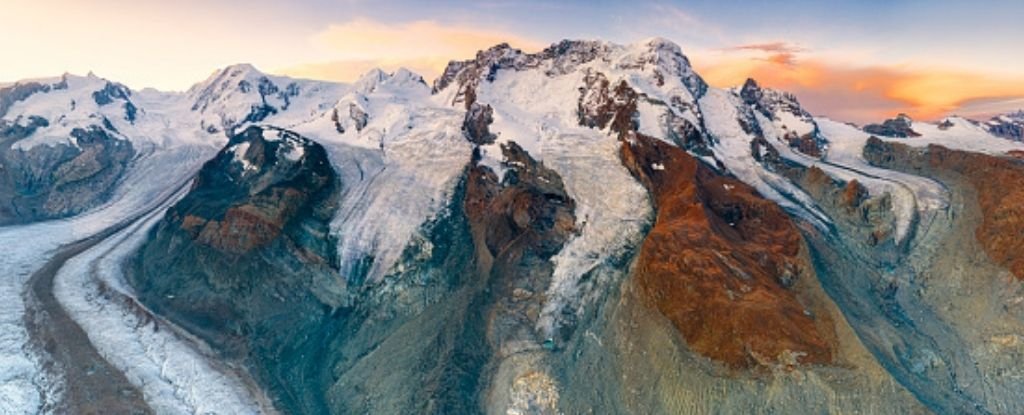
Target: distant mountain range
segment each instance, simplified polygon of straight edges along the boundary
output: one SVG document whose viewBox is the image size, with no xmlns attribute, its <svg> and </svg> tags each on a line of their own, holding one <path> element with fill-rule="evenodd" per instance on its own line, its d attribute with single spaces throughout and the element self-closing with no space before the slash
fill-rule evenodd
<svg viewBox="0 0 1024 415">
<path fill-rule="evenodd" d="M 409 413 L 892 413 L 1007 414 L 1024 412 L 1024 111 L 979 121 L 952 116 L 931 124 L 902 115 L 862 127 L 812 115 L 790 94 L 760 86 L 754 79 L 729 90 L 708 86 L 676 44 L 657 38 L 629 45 L 566 40 L 532 54 L 501 44 L 449 65 L 432 84 L 410 71 L 371 71 L 351 85 L 271 76 L 245 64 L 227 67 L 183 93 L 137 90 L 91 75 L 22 81 L 0 88 L 0 241 L 6 248 L 1 310 L 0 368 L 1 413 Z"/>
</svg>

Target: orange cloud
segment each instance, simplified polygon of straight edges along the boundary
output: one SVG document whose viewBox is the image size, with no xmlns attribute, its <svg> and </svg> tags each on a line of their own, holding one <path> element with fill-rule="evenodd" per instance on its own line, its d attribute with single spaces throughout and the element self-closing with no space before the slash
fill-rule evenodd
<svg viewBox="0 0 1024 415">
<path fill-rule="evenodd" d="M 342 81 L 351 81 L 366 71 L 375 67 L 391 70 L 404 67 L 417 72 L 429 80 L 438 75 L 451 59 L 469 59 L 478 51 L 504 42 L 528 50 L 541 49 L 545 44 L 534 40 L 496 30 L 445 24 L 427 20 L 398 24 L 391 24 L 364 19 L 357 19 L 352 21 L 331 26 L 311 38 L 310 42 L 320 55 L 330 57 L 321 62 L 311 63 L 285 69 L 280 71 L 290 75 Z"/>
<path fill-rule="evenodd" d="M 767 56 L 755 58 L 757 59 L 780 65 L 794 66 L 797 62 L 797 55 L 807 51 L 802 47 L 785 42 L 772 42 L 768 43 L 762 43 L 748 44 L 722 49 L 722 51 L 729 52 L 753 52 L 760 53 Z"/>
<path fill-rule="evenodd" d="M 718 86 L 732 86 L 741 84 L 747 78 L 753 78 L 763 85 L 794 93 L 811 112 L 840 119 L 863 123 L 877 121 L 901 112 L 920 119 L 933 119 L 958 112 L 967 103 L 982 100 L 1004 99 L 1024 96 L 1024 78 L 1009 78 L 1005 76 L 940 68 L 926 69 L 907 66 L 877 66 L 856 67 L 832 63 L 813 56 L 802 56 L 798 61 L 794 55 L 807 51 L 793 49 L 783 43 L 768 43 L 727 49 L 725 53 L 712 54 L 703 59 L 699 56 L 694 59 L 698 70 L 710 84 Z"/>
</svg>

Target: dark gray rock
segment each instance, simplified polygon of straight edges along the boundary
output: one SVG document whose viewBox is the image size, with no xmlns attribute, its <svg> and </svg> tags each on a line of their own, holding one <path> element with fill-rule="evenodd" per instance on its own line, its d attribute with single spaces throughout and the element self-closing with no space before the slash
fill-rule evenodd
<svg viewBox="0 0 1024 415">
<path fill-rule="evenodd" d="M 493 120 L 493 108 L 489 105 L 482 105 L 478 103 L 473 103 L 467 111 L 463 123 L 462 129 L 469 141 L 475 144 L 482 145 L 493 143 L 497 136 L 489 131 L 489 127 Z"/>
<path fill-rule="evenodd" d="M 328 236 L 328 226 L 342 188 L 322 146 L 288 131 L 251 127 L 231 138 L 226 147 L 202 167 L 190 192 L 167 212 L 138 253 L 130 278 L 143 302 L 209 343 L 226 358 L 244 362 L 269 391 L 278 406 L 290 413 L 327 413 L 323 397 L 330 378 L 331 339 L 339 334 L 347 311 L 322 287 L 345 282 L 337 275 L 336 242 Z"/>
<path fill-rule="evenodd" d="M 880 124 L 870 124 L 863 127 L 864 131 L 871 134 L 889 137 L 897 137 L 901 138 L 916 137 L 921 135 L 912 129 L 912 121 L 908 115 L 900 114 L 895 118 L 886 120 Z"/>
<path fill-rule="evenodd" d="M 77 144 L 39 145 L 27 150 L 13 148 L 14 142 L 29 136 L 38 128 L 48 126 L 48 121 L 40 117 L 31 117 L 25 125 L 0 122 L 0 225 L 21 223 L 72 216 L 97 206 L 108 199 L 135 153 L 130 142 L 117 138 L 112 131 L 98 126 L 74 129 L 71 134 Z"/>
<path fill-rule="evenodd" d="M 994 117 L 988 122 L 985 125 L 990 133 L 994 135 L 1016 141 L 1024 141 L 1024 110 L 1008 114 L 1002 116 Z"/>
</svg>

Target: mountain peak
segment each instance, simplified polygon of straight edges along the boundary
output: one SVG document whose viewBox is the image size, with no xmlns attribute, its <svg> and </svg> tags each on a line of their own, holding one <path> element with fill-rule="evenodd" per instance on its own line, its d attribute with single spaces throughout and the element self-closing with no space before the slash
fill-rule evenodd
<svg viewBox="0 0 1024 415">
<path fill-rule="evenodd" d="M 644 46 L 653 51 L 660 51 L 671 54 L 680 55 L 684 55 L 681 47 L 676 43 L 666 38 L 660 37 L 652 37 L 639 42 L 639 44 Z"/>
<path fill-rule="evenodd" d="M 198 92 L 210 89 L 215 87 L 226 88 L 229 82 L 237 82 L 243 80 L 250 80 L 266 76 L 264 73 L 251 64 L 247 63 L 240 63 L 230 65 L 215 71 L 205 80 L 196 84 L 188 90 L 189 95 L 194 95 Z"/>
<path fill-rule="evenodd" d="M 913 130 L 913 121 L 910 116 L 904 113 L 900 113 L 894 118 L 883 121 L 881 124 L 870 124 L 863 127 L 863 131 L 874 135 L 903 138 L 912 137 L 919 137 L 921 134 Z"/>
<path fill-rule="evenodd" d="M 556 76 L 568 74 L 580 67 L 594 62 L 608 72 L 630 71 L 647 72 L 659 80 L 655 82 L 661 85 L 666 77 L 679 79 L 693 97 L 700 97 L 707 91 L 707 85 L 696 73 L 678 45 L 664 38 L 652 38 L 630 45 L 621 45 L 599 40 L 573 40 L 567 39 L 554 43 L 537 53 L 527 53 L 503 43 L 478 52 L 473 60 L 451 61 L 443 73 L 434 83 L 433 92 L 438 93 L 454 83 L 459 86 L 452 103 L 472 101 L 472 91 L 480 81 L 493 81 L 500 70 L 512 70 L 516 71 L 540 69 L 548 76 Z M 469 100 L 464 98 L 469 93 Z"/>
<path fill-rule="evenodd" d="M 252 64 L 248 63 L 237 63 L 225 67 L 219 71 L 216 72 L 220 73 L 241 74 L 252 75 L 263 75 L 264 73 L 258 69 Z"/>
<path fill-rule="evenodd" d="M 742 90 L 760 90 L 760 86 L 755 79 L 751 78 L 747 78 L 742 87 Z"/>
<path fill-rule="evenodd" d="M 421 76 L 404 67 L 401 67 L 390 73 L 389 73 L 380 68 L 375 68 L 368 71 L 360 77 L 357 81 L 353 83 L 353 91 L 362 94 L 367 94 L 371 93 L 381 86 L 386 84 L 395 87 L 402 88 L 412 86 L 426 86 L 427 84 Z"/>
</svg>

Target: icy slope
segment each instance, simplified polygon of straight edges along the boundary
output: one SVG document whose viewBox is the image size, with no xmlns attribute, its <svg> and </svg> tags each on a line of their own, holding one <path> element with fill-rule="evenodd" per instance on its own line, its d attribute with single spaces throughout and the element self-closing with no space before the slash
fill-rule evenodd
<svg viewBox="0 0 1024 415">
<path fill-rule="evenodd" d="M 19 83 L 23 91 L 34 84 L 40 86 L 30 89 L 36 92 L 26 96 L 18 91 L 7 91 L 5 95 L 6 100 L 14 101 L 0 114 L 0 118 L 15 125 L 24 127 L 41 119 L 45 125 L 35 129 L 35 133 L 28 138 L 15 143 L 15 149 L 29 149 L 36 145 L 43 144 L 51 145 L 63 143 L 75 144 L 75 140 L 71 135 L 72 129 L 101 126 L 112 133 L 133 130 L 135 122 L 139 115 L 138 107 L 132 102 L 131 91 L 125 86 L 102 79 L 91 74 L 85 77 L 66 75 L 59 78 L 43 80 L 36 82 Z"/>
<path fill-rule="evenodd" d="M 345 85 L 328 82 L 301 80 L 278 76 L 266 75 L 249 64 L 238 64 L 220 70 L 205 81 L 194 86 L 186 92 L 184 97 L 194 115 L 199 119 L 201 129 L 212 134 L 221 133 L 229 137 L 251 123 L 265 123 L 286 128 L 311 119 L 325 111 L 346 89 Z"/>
<path fill-rule="evenodd" d="M 461 133 L 462 112 L 439 103 L 419 76 L 405 70 L 389 74 L 374 69 L 357 81 L 350 92 L 341 97 L 325 112 L 309 122 L 294 126 L 293 130 L 318 142 L 326 148 L 343 184 L 343 196 L 331 228 L 337 238 L 341 270 L 340 275 L 351 283 L 376 282 L 389 272 L 414 233 L 447 203 L 458 177 L 470 159 L 471 147 Z"/>
<path fill-rule="evenodd" d="M 753 127 L 757 122 L 753 117 L 751 110 L 744 105 L 737 95 L 727 90 L 712 89 L 700 100 L 700 107 L 705 116 L 705 121 L 709 134 L 716 139 L 716 143 L 712 148 L 716 159 L 722 162 L 728 172 L 757 189 L 761 194 L 779 204 L 786 209 L 820 226 L 825 226 L 830 220 L 816 208 L 814 202 L 800 189 L 783 177 L 766 169 L 755 159 L 751 145 L 760 132 Z"/>
</svg>

